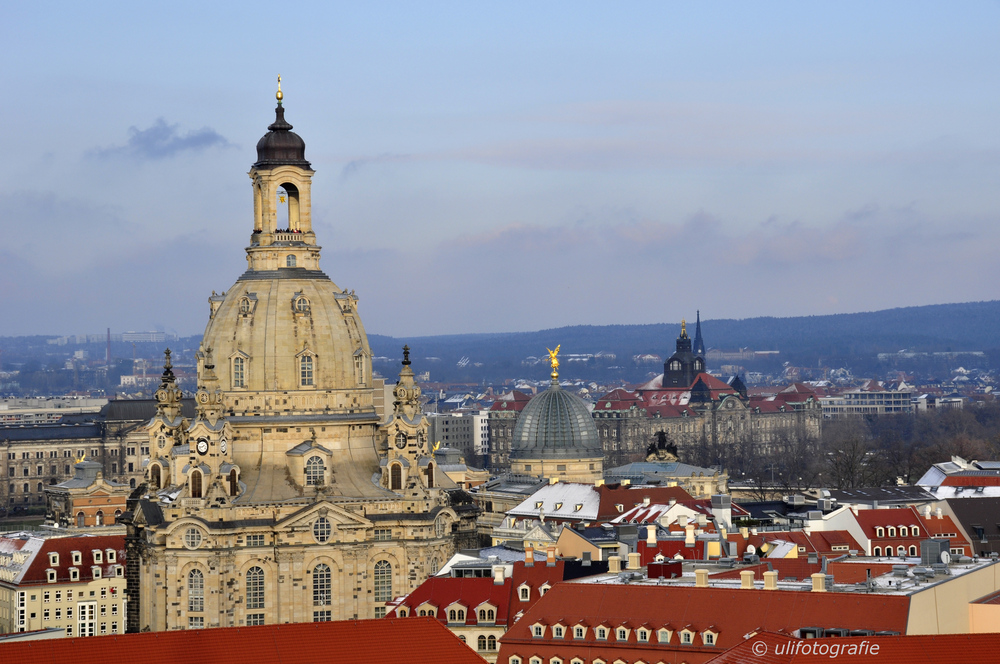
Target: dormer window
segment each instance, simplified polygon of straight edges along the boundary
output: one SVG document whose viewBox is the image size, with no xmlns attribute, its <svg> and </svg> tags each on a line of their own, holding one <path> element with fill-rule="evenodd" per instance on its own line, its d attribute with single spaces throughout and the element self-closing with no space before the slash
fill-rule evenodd
<svg viewBox="0 0 1000 664">
<path fill-rule="evenodd" d="M 100 579 L 102 575 L 101 572 L 101 567 L 97 566 L 92 566 L 91 570 L 92 572 L 92 578 L 95 579 Z"/>
<path fill-rule="evenodd" d="M 546 593 L 551 587 L 548 583 L 546 583 L 539 587 L 539 592 L 540 596 L 544 596 Z"/>
<path fill-rule="evenodd" d="M 103 554 L 101 550 L 92 550 L 93 561 L 99 564 L 103 562 Z"/>
<path fill-rule="evenodd" d="M 637 641 L 643 643 L 648 642 L 649 638 L 649 630 L 643 629 L 637 629 Z"/>
<path fill-rule="evenodd" d="M 628 629 L 623 627 L 619 627 L 616 632 L 616 639 L 619 641 L 627 641 L 629 633 Z"/>
<path fill-rule="evenodd" d="M 672 635 L 671 631 L 667 629 L 660 629 L 657 633 L 657 639 L 659 643 L 669 643 Z"/>
<path fill-rule="evenodd" d="M 564 628 L 561 626 L 553 626 L 553 638 L 564 638 Z"/>
<path fill-rule="evenodd" d="M 112 549 L 108 549 L 106 552 L 106 559 L 108 563 L 116 563 L 116 551 Z"/>
<path fill-rule="evenodd" d="M 562 502 L 559 502 L 555 503 L 555 510 L 557 510 L 557 511 L 562 509 L 563 504 Z"/>
<path fill-rule="evenodd" d="M 702 640 L 704 645 L 713 646 L 716 644 L 716 634 L 710 631 L 706 631 L 702 633 Z"/>
<path fill-rule="evenodd" d="M 911 526 L 911 536 L 915 537 L 919 537 L 920 535 L 919 528 L 916 526 Z"/>
<path fill-rule="evenodd" d="M 623 511 L 624 505 L 622 504 L 616 504 L 615 507 L 618 513 L 622 513 Z"/>
<path fill-rule="evenodd" d="M 896 528 L 892 526 L 889 526 L 887 530 L 888 530 L 888 537 L 892 538 L 896 537 Z"/>
<path fill-rule="evenodd" d="M 310 305 L 308 299 L 304 297 L 298 297 L 295 301 L 295 311 L 299 313 L 307 313 L 310 309 Z"/>
<path fill-rule="evenodd" d="M 574 511 L 579 512 L 581 509 L 582 511 L 583 504 L 581 503 L 577 503 L 575 506 L 575 507 Z"/>
<path fill-rule="evenodd" d="M 59 554 L 55 552 L 51 552 L 48 554 L 49 560 L 49 565 L 55 567 L 59 565 Z"/>
<path fill-rule="evenodd" d="M 82 556 L 81 552 L 77 551 L 71 551 L 72 563 L 74 565 L 80 565 L 82 561 Z"/>
<path fill-rule="evenodd" d="M 246 362 L 245 357 L 237 356 L 232 359 L 232 386 L 235 388 L 241 388 L 246 387 Z"/>
<path fill-rule="evenodd" d="M 544 626 L 540 624 L 537 624 L 532 627 L 532 635 L 536 638 L 540 638 L 544 636 L 544 630 L 545 630 Z"/>
<path fill-rule="evenodd" d="M 70 573 L 70 581 L 79 581 L 79 569 L 75 567 L 71 567 L 69 571 Z"/>
<path fill-rule="evenodd" d="M 880 526 L 875 528 L 876 537 L 880 538 L 884 537 L 884 529 Z"/>
<path fill-rule="evenodd" d="M 46 571 L 47 583 L 55 583 L 57 580 L 57 575 L 55 569 L 47 569 Z"/>
<path fill-rule="evenodd" d="M 313 357 L 309 355 L 304 355 L 299 359 L 300 386 L 310 386 L 314 385 L 314 364 Z"/>
<path fill-rule="evenodd" d="M 599 640 L 607 640 L 607 629 L 603 627 L 598 627 L 595 631 L 596 638 Z"/>
<path fill-rule="evenodd" d="M 519 597 L 520 601 L 528 601 L 530 598 L 530 587 L 526 585 L 519 586 Z"/>
<path fill-rule="evenodd" d="M 586 627 L 582 626 L 574 626 L 574 639 L 584 639 L 586 635 Z"/>
<path fill-rule="evenodd" d="M 693 642 L 693 631 L 685 630 L 680 633 L 680 643 L 683 645 L 691 645 Z"/>
<path fill-rule="evenodd" d="M 536 501 L 535 506 L 536 509 L 542 509 L 543 505 L 543 501 Z"/>
</svg>

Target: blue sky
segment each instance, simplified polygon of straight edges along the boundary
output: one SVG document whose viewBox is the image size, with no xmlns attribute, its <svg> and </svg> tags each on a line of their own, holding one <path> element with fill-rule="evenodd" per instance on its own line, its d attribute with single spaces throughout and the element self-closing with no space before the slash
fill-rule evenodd
<svg viewBox="0 0 1000 664">
<path fill-rule="evenodd" d="M 0 110 L 0 211 L 5 238 L 0 245 L 0 335 L 163 329 L 198 334 L 207 320 L 207 295 L 229 288 L 245 267 L 244 247 L 252 227 L 248 171 L 256 142 L 273 119 L 274 77 L 282 73 L 287 118 L 304 138 L 314 170 L 314 218 L 326 271 L 340 287 L 356 289 L 368 332 L 398 335 L 527 330 L 574 324 L 673 322 L 700 309 L 706 318 L 825 314 L 997 297 L 1000 236 L 999 3 L 472 3 L 296 3 L 278 11 L 273 3 L 179 3 L 18 4 L 6 8 L 0 34 L 8 55 L 0 80 L 6 99 Z"/>
</svg>

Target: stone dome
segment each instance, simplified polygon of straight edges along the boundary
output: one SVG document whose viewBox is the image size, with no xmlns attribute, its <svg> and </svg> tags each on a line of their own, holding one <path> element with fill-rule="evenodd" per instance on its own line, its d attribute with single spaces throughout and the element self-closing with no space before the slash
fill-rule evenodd
<svg viewBox="0 0 1000 664">
<path fill-rule="evenodd" d="M 275 111 L 276 115 L 275 122 L 268 126 L 268 132 L 258 141 L 257 148 L 258 157 L 254 167 L 259 168 L 269 168 L 282 165 L 291 165 L 306 168 L 312 168 L 304 156 L 305 146 L 304 140 L 290 129 L 294 127 L 284 119 L 284 109 L 280 102 Z"/>
<path fill-rule="evenodd" d="M 596 426 L 586 403 L 577 396 L 563 390 L 555 381 L 549 388 L 529 401 L 519 416 L 513 434 L 510 459 L 566 459 L 603 457 L 603 452 Z"/>
</svg>

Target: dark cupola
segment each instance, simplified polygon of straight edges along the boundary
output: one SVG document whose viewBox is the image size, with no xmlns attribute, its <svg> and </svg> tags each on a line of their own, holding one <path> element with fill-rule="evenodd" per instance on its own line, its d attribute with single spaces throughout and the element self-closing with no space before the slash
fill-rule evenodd
<svg viewBox="0 0 1000 664">
<path fill-rule="evenodd" d="M 268 132 L 257 143 L 257 161 L 253 166 L 258 169 L 265 169 L 285 165 L 289 165 L 311 169 L 311 165 L 305 158 L 305 144 L 303 138 L 291 131 L 293 126 L 284 119 L 284 109 L 282 104 L 283 94 L 280 88 L 280 77 L 276 95 L 277 101 L 275 121 L 268 128 Z"/>
</svg>

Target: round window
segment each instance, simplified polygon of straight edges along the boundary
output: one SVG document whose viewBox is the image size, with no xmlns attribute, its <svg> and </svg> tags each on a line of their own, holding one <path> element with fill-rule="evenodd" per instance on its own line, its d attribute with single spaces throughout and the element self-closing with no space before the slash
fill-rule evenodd
<svg viewBox="0 0 1000 664">
<path fill-rule="evenodd" d="M 186 530 L 184 537 L 184 543 L 187 548 L 194 549 L 198 548 L 202 542 L 202 533 L 196 528 L 190 528 Z"/>
<path fill-rule="evenodd" d="M 320 543 L 326 543 L 330 539 L 332 531 L 332 526 L 330 520 L 326 517 L 320 517 L 314 522 L 313 529 L 313 534 L 316 541 Z"/>
</svg>

